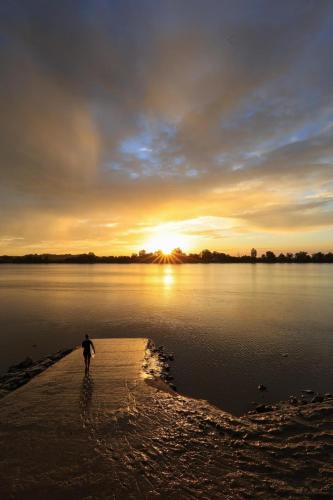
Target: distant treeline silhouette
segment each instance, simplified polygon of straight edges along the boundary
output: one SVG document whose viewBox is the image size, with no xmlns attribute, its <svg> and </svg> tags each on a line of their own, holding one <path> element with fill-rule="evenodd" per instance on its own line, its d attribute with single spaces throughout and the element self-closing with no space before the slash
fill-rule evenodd
<svg viewBox="0 0 333 500">
<path fill-rule="evenodd" d="M 302 251 L 294 253 L 281 253 L 277 255 L 271 251 L 267 251 L 258 257 L 257 252 L 254 248 L 251 250 L 250 255 L 232 256 L 222 252 L 212 251 L 206 249 L 198 253 L 192 253 L 186 254 L 180 248 L 176 248 L 171 253 L 166 255 L 162 251 L 150 252 L 142 250 L 138 253 L 134 253 L 130 256 L 97 256 L 91 252 L 77 255 L 67 254 L 63 255 L 49 254 L 30 254 L 22 256 L 0 256 L 0 264 L 13 263 L 29 263 L 33 264 L 64 263 L 118 263 L 122 264 L 139 263 L 145 264 L 152 263 L 171 263 L 175 264 L 186 263 L 273 263 L 333 263 L 333 253 L 331 252 L 325 254 L 321 252 L 310 254 L 306 251 Z"/>
</svg>

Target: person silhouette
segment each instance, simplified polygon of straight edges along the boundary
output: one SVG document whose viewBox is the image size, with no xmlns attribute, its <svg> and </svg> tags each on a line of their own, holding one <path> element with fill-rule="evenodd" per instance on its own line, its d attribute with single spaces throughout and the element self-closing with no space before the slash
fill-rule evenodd
<svg viewBox="0 0 333 500">
<path fill-rule="evenodd" d="M 85 336 L 85 340 L 83 340 L 82 344 L 84 361 L 85 365 L 85 375 L 89 373 L 91 354 L 91 347 L 95 355 L 95 348 L 93 342 L 89 339 L 89 335 L 87 333 Z"/>
</svg>

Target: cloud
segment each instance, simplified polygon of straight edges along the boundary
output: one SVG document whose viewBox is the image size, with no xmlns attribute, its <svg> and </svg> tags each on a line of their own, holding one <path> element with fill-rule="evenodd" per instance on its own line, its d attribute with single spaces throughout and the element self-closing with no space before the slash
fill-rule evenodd
<svg viewBox="0 0 333 500">
<path fill-rule="evenodd" d="M 211 233 L 216 247 L 222 248 L 226 238 L 240 246 L 239 231 L 264 231 L 269 245 L 271 230 L 307 232 L 332 226 L 331 200 L 326 194 L 332 189 L 333 73 L 331 59 L 333 6 L 330 1 L 200 1 L 169 2 L 85 1 L 79 4 L 67 1 L 2 2 L 0 9 L 0 61 L 2 72 L 0 87 L 0 176 L 0 238 L 10 234 L 25 239 L 8 241 L 7 251 L 19 252 L 32 247 L 51 251 L 59 246 L 121 253 L 140 243 L 130 231 L 141 221 L 146 226 L 213 218 L 236 221 L 226 229 L 198 227 L 197 239 Z M 310 203 L 309 196 L 320 201 Z"/>
</svg>

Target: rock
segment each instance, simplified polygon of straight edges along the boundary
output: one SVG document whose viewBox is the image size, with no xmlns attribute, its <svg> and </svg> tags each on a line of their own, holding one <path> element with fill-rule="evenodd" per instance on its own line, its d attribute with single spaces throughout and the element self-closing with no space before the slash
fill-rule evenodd
<svg viewBox="0 0 333 500">
<path fill-rule="evenodd" d="M 26 370 L 26 372 L 31 378 L 37 375 L 46 369 L 46 367 L 45 366 L 41 366 L 37 365 L 38 366 L 34 366 Z"/>
<path fill-rule="evenodd" d="M 304 390 L 303 390 L 300 392 L 311 395 L 314 394 L 314 391 L 310 389 L 306 389 Z"/>
<path fill-rule="evenodd" d="M 324 398 L 322 395 L 317 394 L 313 399 L 312 397 L 311 403 L 323 402 Z"/>
<path fill-rule="evenodd" d="M 46 368 L 51 365 L 53 364 L 53 363 L 52 359 L 48 358 L 45 359 L 40 362 L 39 362 L 38 366 L 42 366 L 42 367 Z"/>
<path fill-rule="evenodd" d="M 171 361 L 175 360 L 174 359 L 174 355 L 173 354 L 169 354 L 168 356 L 168 360 Z"/>
<path fill-rule="evenodd" d="M 270 405 L 262 404 L 261 404 L 256 407 L 256 412 L 260 413 L 269 412 L 267 411 L 272 411 L 272 407 Z"/>
<path fill-rule="evenodd" d="M 288 353 L 282 353 L 282 357 L 288 357 Z"/>
<path fill-rule="evenodd" d="M 29 357 L 26 358 L 21 362 L 16 365 L 13 365 L 9 367 L 8 372 L 16 371 L 27 368 L 33 365 L 34 364 L 33 360 Z"/>
<path fill-rule="evenodd" d="M 4 397 L 5 396 L 9 393 L 9 391 L 1 387 L 0 388 L 0 398 Z"/>
<path fill-rule="evenodd" d="M 0 378 L 0 383 L 3 383 L 11 379 L 17 375 L 15 374 L 19 372 L 10 372 L 3 374 Z"/>
<path fill-rule="evenodd" d="M 62 357 L 63 357 L 72 352 L 74 350 L 71 348 L 70 348 L 60 351 L 62 355 Z"/>
<path fill-rule="evenodd" d="M 52 361 L 57 361 L 61 359 L 63 356 L 62 352 L 58 352 L 54 354 L 50 356 L 49 355 L 49 359 L 54 360 Z"/>
<path fill-rule="evenodd" d="M 15 390 L 16 389 L 23 385 L 27 382 L 27 379 L 21 378 L 15 378 L 15 379 L 8 381 L 5 385 L 4 383 L 3 388 L 9 391 Z"/>
<path fill-rule="evenodd" d="M 175 391 L 177 391 L 177 389 L 175 385 L 174 384 L 170 384 L 170 388 L 174 390 Z"/>
<path fill-rule="evenodd" d="M 259 384 L 258 386 L 258 390 L 261 391 L 266 391 L 267 389 L 267 387 L 262 384 Z"/>
<path fill-rule="evenodd" d="M 5 394 L 16 389 L 27 382 L 32 378 L 40 373 L 66 355 L 73 351 L 73 349 L 65 349 L 54 354 L 39 361 L 35 362 L 29 357 L 17 364 L 9 367 L 8 372 L 0 376 L 0 399 L 4 391 Z M 37 347 L 34 343 L 33 347 Z"/>
<path fill-rule="evenodd" d="M 292 396 L 289 398 L 289 402 L 294 405 L 297 405 L 298 403 L 298 402 L 297 398 L 296 398 Z"/>
<path fill-rule="evenodd" d="M 324 396 L 326 399 L 332 399 L 332 394 L 330 393 L 325 393 Z"/>
</svg>

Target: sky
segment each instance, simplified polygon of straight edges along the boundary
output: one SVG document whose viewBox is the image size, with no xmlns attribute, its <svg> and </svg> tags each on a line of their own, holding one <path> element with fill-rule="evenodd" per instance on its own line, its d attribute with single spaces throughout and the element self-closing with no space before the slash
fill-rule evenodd
<svg viewBox="0 0 333 500">
<path fill-rule="evenodd" d="M 187 252 L 208 248 L 233 254 L 248 253 L 253 246 L 261 251 L 333 251 L 333 2 L 329 0 L 119 0 L 56 0 L 1 0 L 0 9 L 0 254 L 93 252 L 99 255 L 115 255 L 180 246 Z"/>
</svg>

